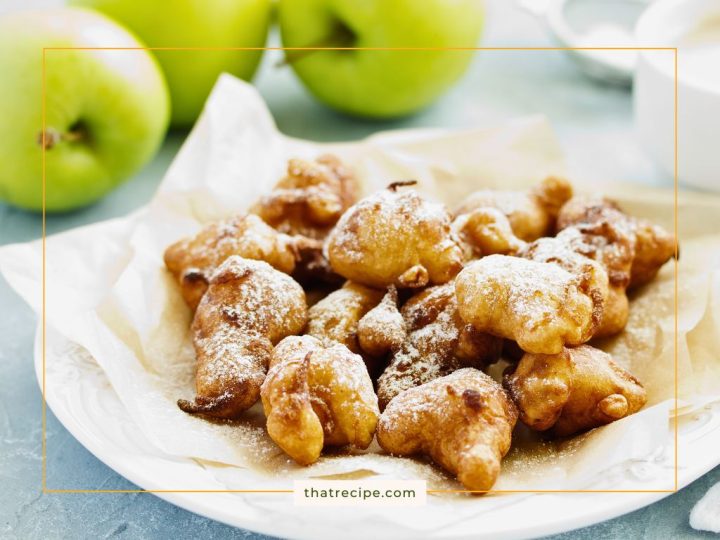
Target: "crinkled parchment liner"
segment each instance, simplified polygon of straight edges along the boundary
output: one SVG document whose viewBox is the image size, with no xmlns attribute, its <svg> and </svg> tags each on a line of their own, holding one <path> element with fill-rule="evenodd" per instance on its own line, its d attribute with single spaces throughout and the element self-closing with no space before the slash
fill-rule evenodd
<svg viewBox="0 0 720 540">
<path fill-rule="evenodd" d="M 230 424 L 212 423 L 184 414 L 176 407 L 176 398 L 192 396 L 194 362 L 188 329 L 191 316 L 163 265 L 162 254 L 168 244 L 199 229 L 202 223 L 241 211 L 273 186 L 290 156 L 312 157 L 324 152 L 335 152 L 356 171 L 367 193 L 395 180 L 414 178 L 428 195 L 451 204 L 479 187 L 527 187 L 550 173 L 563 173 L 562 155 L 548 123 L 541 117 L 522 119 L 495 128 L 458 131 L 429 130 L 383 133 L 355 143 L 322 144 L 292 139 L 279 134 L 265 105 L 252 87 L 226 76 L 219 81 L 198 124 L 175 159 L 150 205 L 125 218 L 88 226 L 47 239 L 47 324 L 88 350 L 105 371 L 110 382 L 137 425 L 160 450 L 172 456 L 192 457 L 229 488 L 285 488 L 292 477 L 356 478 L 377 475 L 400 478 L 427 478 L 430 488 L 460 488 L 457 483 L 424 461 L 383 456 L 376 445 L 363 454 L 328 454 L 315 465 L 303 469 L 291 463 L 265 435 L 261 408 L 255 406 L 247 421 Z M 650 400 L 644 412 L 566 442 L 542 442 L 520 429 L 496 489 L 569 489 L 597 485 L 601 472 L 631 459 L 647 459 L 669 444 L 668 413 L 674 387 L 674 265 L 670 262 L 653 283 L 632 295 L 632 313 L 626 333 L 601 345 L 646 384 Z M 720 204 L 716 198 L 681 194 L 679 210 L 682 253 L 679 269 L 678 364 L 680 393 L 689 410 L 707 396 L 720 396 L 720 234 Z M 38 313 L 41 308 L 41 245 L 37 242 L 0 249 L 0 265 L 7 280 Z M 574 178 L 578 190 L 600 191 L 617 198 L 628 211 L 673 228 L 673 193 L 625 186 L 584 186 Z M 672 471 L 667 470 L 660 487 L 671 487 Z"/>
</svg>

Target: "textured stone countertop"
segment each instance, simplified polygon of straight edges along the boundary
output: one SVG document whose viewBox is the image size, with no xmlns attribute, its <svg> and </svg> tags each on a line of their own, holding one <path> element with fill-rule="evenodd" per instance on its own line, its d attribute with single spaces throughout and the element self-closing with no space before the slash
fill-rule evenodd
<svg viewBox="0 0 720 540">
<path fill-rule="evenodd" d="M 288 70 L 274 67 L 275 60 L 267 57 L 256 81 L 282 130 L 289 135 L 323 141 L 357 139 L 379 130 L 425 126 L 447 127 L 485 125 L 507 118 L 543 112 L 551 119 L 568 157 L 570 171 L 591 171 L 594 176 L 670 187 L 671 179 L 656 169 L 637 146 L 632 133 L 632 100 L 630 90 L 599 85 L 585 79 L 562 52 L 481 52 L 466 77 L 434 107 L 412 118 L 386 123 L 356 121 L 332 113 L 310 99 Z M 0 367 L 0 537 L 26 539 L 81 538 L 266 538 L 194 515 L 149 494 L 41 494 L 41 395 L 34 376 L 32 351 L 36 320 L 33 314 L 0 277 Z M 688 528 L 688 515 L 693 505 L 720 477 L 718 467 L 682 491 L 644 509 L 595 526 L 554 537 L 558 539 L 645 538 L 651 539 L 711 537 Z M 77 486 L 99 489 L 134 489 L 133 485 L 89 454 L 48 411 L 47 442 L 48 486 L 57 488 Z M 185 135 L 172 132 L 154 161 L 135 177 L 97 205 L 79 212 L 47 218 L 48 234 L 127 213 L 148 201 Z M 508 0 L 492 1 L 485 46 L 517 45 L 538 46 L 550 44 L 537 20 L 513 7 Z M 0 244 L 31 240 L 40 237 L 40 217 L 0 205 Z"/>
</svg>

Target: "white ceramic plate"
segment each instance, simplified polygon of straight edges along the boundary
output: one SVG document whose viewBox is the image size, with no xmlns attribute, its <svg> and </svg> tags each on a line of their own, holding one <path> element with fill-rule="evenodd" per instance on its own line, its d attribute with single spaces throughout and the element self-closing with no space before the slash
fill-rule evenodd
<svg viewBox="0 0 720 540">
<path fill-rule="evenodd" d="M 668 495 L 664 493 L 521 494 L 469 498 L 462 502 L 462 513 L 455 506 L 457 501 L 428 501 L 435 506 L 447 505 L 448 520 L 429 533 L 416 531 L 383 517 L 401 513 L 426 512 L 426 508 L 331 508 L 301 508 L 292 506 L 292 495 L 286 494 L 195 493 L 157 493 L 159 497 L 190 511 L 231 525 L 275 536 L 294 538 L 398 539 L 403 538 L 520 538 L 542 536 L 586 526 L 621 515 L 650 504 Z M 100 368 L 85 351 L 49 328 L 47 336 L 46 367 L 46 398 L 49 406 L 60 421 L 86 448 L 107 465 L 144 490 L 163 490 L 181 477 L 185 489 L 208 490 L 227 489 L 214 474 L 194 460 L 164 455 L 151 444 L 133 422 Z M 720 463 L 720 402 L 715 402 L 681 421 L 679 444 L 679 486 L 683 487 Z M 609 470 L 590 489 L 646 490 L 654 487 L 660 479 L 672 478 L 672 448 L 668 447 L 647 459 L 624 463 Z M 35 364 L 38 380 L 42 380 L 41 334 L 38 329 L 35 346 Z M 57 489 L 74 488 L 78 486 L 50 486 Z"/>
</svg>

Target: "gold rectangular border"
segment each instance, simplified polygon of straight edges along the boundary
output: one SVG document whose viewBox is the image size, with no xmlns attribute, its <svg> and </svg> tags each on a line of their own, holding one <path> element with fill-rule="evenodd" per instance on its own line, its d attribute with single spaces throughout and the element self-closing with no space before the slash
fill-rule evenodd
<svg viewBox="0 0 720 540">
<path fill-rule="evenodd" d="M 660 490 L 485 490 L 427 490 L 427 493 L 472 493 L 481 494 L 526 493 L 675 493 L 679 490 L 678 471 L 678 424 L 677 420 L 678 400 L 678 219 L 678 47 L 43 47 L 42 52 L 42 215 L 42 397 L 42 493 L 249 493 L 293 493 L 293 490 L 99 490 L 73 489 L 47 489 L 46 386 L 46 141 L 46 52 L 52 50 L 132 50 L 215 51 L 229 50 L 248 51 L 266 51 L 271 50 L 294 51 L 327 50 L 419 51 L 572 51 L 595 50 L 665 50 L 674 52 L 674 197 L 675 271 L 674 282 L 675 328 L 674 347 L 674 444 L 675 448 L 674 463 L 674 489 Z"/>
</svg>

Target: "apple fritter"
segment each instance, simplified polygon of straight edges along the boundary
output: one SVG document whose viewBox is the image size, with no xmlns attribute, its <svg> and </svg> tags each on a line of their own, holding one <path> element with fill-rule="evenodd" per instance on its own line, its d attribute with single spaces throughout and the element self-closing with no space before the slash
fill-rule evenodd
<svg viewBox="0 0 720 540">
<path fill-rule="evenodd" d="M 311 238 L 320 239 L 324 238 L 346 209 L 356 201 L 358 188 L 356 179 L 337 157 L 330 155 L 323 155 L 312 161 L 297 159 L 289 159 L 286 176 L 279 181 L 270 194 L 262 197 L 252 208 L 250 212 L 257 214 L 267 223 L 279 231 L 291 235 L 300 235 Z"/>
<path fill-rule="evenodd" d="M 359 354 L 361 350 L 358 340 L 358 324 L 365 314 L 375 307 L 383 298 L 383 291 L 367 287 L 348 280 L 341 288 L 331 293 L 311 307 L 308 312 L 308 322 L 305 333 L 326 342 L 333 341 L 343 344 L 353 353 Z"/>
<path fill-rule="evenodd" d="M 391 286 L 380 302 L 366 314 L 362 318 L 358 324 L 358 339 L 360 347 L 365 354 L 379 359 L 384 357 L 390 352 L 398 349 L 404 341 L 406 334 L 405 322 L 398 308 L 398 293 L 395 287 Z"/>
<path fill-rule="evenodd" d="M 230 256 L 210 278 L 208 289 L 197 308 L 191 329 L 197 359 L 196 394 L 194 401 L 179 400 L 178 405 L 183 411 L 219 418 L 234 418 L 257 402 L 274 345 L 286 336 L 299 333 L 306 323 L 307 309 L 304 291 L 293 279 L 264 262 Z"/>
<path fill-rule="evenodd" d="M 351 352 L 343 345 L 336 343 L 326 345 L 312 336 L 292 336 L 284 339 L 274 348 L 268 373 L 262 385 L 261 394 L 263 406 L 267 419 L 267 429 L 270 436 L 289 456 L 301 465 L 307 465 L 317 461 L 324 447 L 350 445 L 363 449 L 368 447 L 373 438 L 379 414 L 377 402 L 372 383 L 361 357 Z"/>
<path fill-rule="evenodd" d="M 517 410 L 501 386 L 491 378 L 480 371 L 470 368 L 463 368 L 451 374 L 405 391 L 393 399 L 381 415 L 377 430 L 378 443 L 386 451 L 396 455 L 426 454 L 449 472 L 456 475 L 459 481 L 469 490 L 486 491 L 491 489 L 499 475 L 502 459 L 510 448 L 512 431 L 517 420 Z"/>
<path fill-rule="evenodd" d="M 471 193 L 457 209 L 453 215 L 458 216 L 469 213 L 478 208 L 495 208 L 501 211 L 509 220 L 512 230 L 517 237 L 525 241 L 532 241 L 543 236 L 547 236 L 554 231 L 556 219 L 561 208 L 572 196 L 573 191 L 571 185 L 566 179 L 551 176 L 546 178 L 538 185 L 526 192 L 522 191 L 484 190 Z"/>
<path fill-rule="evenodd" d="M 188 305 L 194 310 L 207 289 L 211 275 L 229 256 L 236 255 L 249 259 L 262 260 L 284 273 L 291 273 L 295 268 L 301 250 L 313 247 L 308 244 L 317 243 L 308 239 L 294 238 L 278 232 L 254 215 L 238 215 L 229 219 L 209 224 L 202 229 L 193 237 L 181 240 L 168 247 L 164 254 L 164 261 L 167 268 L 179 282 L 183 297 Z"/>
<path fill-rule="evenodd" d="M 643 219 L 632 218 L 636 240 L 636 251 L 632 266 L 630 289 L 647 284 L 653 280 L 662 266 L 676 254 L 676 239 L 674 235 L 668 232 L 661 227 Z"/>
<path fill-rule="evenodd" d="M 659 270 L 675 253 L 676 247 L 676 239 L 672 234 L 646 220 L 626 215 L 615 202 L 605 198 L 577 196 L 573 198 L 563 206 L 558 217 L 557 226 L 558 230 L 582 224 L 610 223 L 615 229 L 624 230 L 633 237 L 633 257 L 629 282 L 627 286 L 630 288 L 637 287 L 652 281 Z"/>
<path fill-rule="evenodd" d="M 639 411 L 646 402 L 646 392 L 640 382 L 633 376 L 614 362 L 609 354 L 587 345 L 567 349 L 557 354 L 546 355 L 526 353 L 513 373 L 505 376 L 504 383 L 519 410 L 521 421 L 536 431 L 551 430 L 554 435 L 567 436 L 610 423 Z"/>
<path fill-rule="evenodd" d="M 472 260 L 486 255 L 497 254 L 514 254 L 524 246 L 525 242 L 516 237 L 508 219 L 499 209 L 491 207 L 480 207 L 471 210 L 467 213 L 457 216 L 453 222 L 453 228 L 459 238 L 465 251 L 465 260 Z"/>
<path fill-rule="evenodd" d="M 602 264 L 608 275 L 608 296 L 604 306 L 601 323 L 594 337 L 605 337 L 616 334 L 625 328 L 629 315 L 629 303 L 626 291 L 631 279 L 631 272 L 635 251 L 635 236 L 623 222 L 603 220 L 592 223 L 580 223 L 574 226 L 569 226 L 558 233 L 557 238 L 573 250 Z"/>
<path fill-rule="evenodd" d="M 591 249 L 577 229 L 571 228 L 563 230 L 557 237 L 543 237 L 528 244 L 517 253 L 521 257 L 538 262 L 556 264 L 572 274 L 581 277 L 583 286 L 587 292 L 595 296 L 592 301 L 599 306 L 600 319 L 595 328 L 594 337 L 599 335 L 617 323 L 618 318 L 625 318 L 621 321 L 623 326 L 627 319 L 627 298 L 624 293 L 624 289 L 620 290 L 621 298 L 611 292 L 608 275 L 603 265 L 589 256 Z"/>
<path fill-rule="evenodd" d="M 459 317 L 479 331 L 516 341 L 524 351 L 551 354 L 562 352 L 563 345 L 580 345 L 592 337 L 601 320 L 603 293 L 593 282 L 594 277 L 591 273 L 573 274 L 555 264 L 502 255 L 491 255 L 468 264 L 455 280 Z"/>
<path fill-rule="evenodd" d="M 328 237 L 328 250 L 329 260 L 334 271 L 348 279 L 373 287 L 384 289 L 393 284 L 399 288 L 417 288 L 432 284 L 444 283 L 453 278 L 462 267 L 463 253 L 458 240 L 452 232 L 449 215 L 443 205 L 428 201 L 413 190 L 402 192 L 397 191 L 398 184 L 392 184 L 389 188 L 368 196 L 347 210 Z"/>
<path fill-rule="evenodd" d="M 377 390 L 381 411 L 397 395 L 408 389 L 447 375 L 463 367 L 471 367 L 482 369 L 499 358 L 502 347 L 502 339 L 476 330 L 461 319 L 458 313 L 453 282 L 426 289 L 412 297 L 403 305 L 402 312 L 407 334 L 400 347 L 394 350 L 390 363 L 378 379 Z"/>
</svg>

